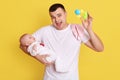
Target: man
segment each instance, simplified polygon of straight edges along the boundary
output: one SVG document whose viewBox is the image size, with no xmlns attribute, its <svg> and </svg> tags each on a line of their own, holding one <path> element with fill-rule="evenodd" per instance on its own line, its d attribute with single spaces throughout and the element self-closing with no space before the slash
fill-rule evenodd
<svg viewBox="0 0 120 80">
<path fill-rule="evenodd" d="M 83 32 L 80 32 L 83 34 L 81 38 L 80 36 L 80 40 L 77 40 L 75 36 L 73 34 L 71 27 L 72 24 L 68 24 L 66 19 L 67 15 L 67 13 L 63 5 L 58 3 L 57 3 L 50 6 L 49 10 L 50 18 L 51 16 L 52 25 L 50 25 L 46 26 L 41 29 L 40 29 L 33 34 L 37 41 L 45 43 L 43 44 L 50 49 L 51 49 L 56 53 L 59 58 L 62 65 L 58 67 L 58 71 L 59 70 L 62 72 L 57 72 L 55 68 L 54 62 L 50 63 L 49 64 L 45 58 L 50 55 L 44 55 L 40 56 L 40 55 L 35 56 L 35 58 L 41 62 L 46 65 L 45 76 L 44 75 L 44 80 L 79 80 L 78 71 L 78 61 L 79 49 L 81 45 L 81 43 L 83 43 L 88 47 L 94 50 L 95 51 L 99 52 L 103 51 L 104 47 L 101 41 L 97 35 L 93 32 L 92 27 L 92 19 L 89 14 L 87 20 L 82 20 Z M 26 48 L 26 47 L 21 46 L 21 49 L 27 53 Z"/>
</svg>

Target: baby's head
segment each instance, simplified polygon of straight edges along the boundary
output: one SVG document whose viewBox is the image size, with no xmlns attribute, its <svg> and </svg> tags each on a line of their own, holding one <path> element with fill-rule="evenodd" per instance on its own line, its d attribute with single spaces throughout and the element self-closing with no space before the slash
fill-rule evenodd
<svg viewBox="0 0 120 80">
<path fill-rule="evenodd" d="M 23 34 L 20 38 L 20 44 L 23 46 L 28 46 L 35 41 L 35 39 L 32 35 L 28 34 Z"/>
</svg>

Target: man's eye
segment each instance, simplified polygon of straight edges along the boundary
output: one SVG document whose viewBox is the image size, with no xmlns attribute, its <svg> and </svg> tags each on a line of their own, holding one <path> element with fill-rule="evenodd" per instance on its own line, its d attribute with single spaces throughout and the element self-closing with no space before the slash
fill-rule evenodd
<svg viewBox="0 0 120 80">
<path fill-rule="evenodd" d="M 58 17 L 61 17 L 63 15 L 61 14 L 57 14 Z"/>
<path fill-rule="evenodd" d="M 61 17 L 61 15 L 58 15 L 58 17 Z"/>
<path fill-rule="evenodd" d="M 53 19 L 55 19 L 55 17 L 50 17 Z"/>
<path fill-rule="evenodd" d="M 56 18 L 53 16 L 51 16 L 51 18 Z"/>
</svg>

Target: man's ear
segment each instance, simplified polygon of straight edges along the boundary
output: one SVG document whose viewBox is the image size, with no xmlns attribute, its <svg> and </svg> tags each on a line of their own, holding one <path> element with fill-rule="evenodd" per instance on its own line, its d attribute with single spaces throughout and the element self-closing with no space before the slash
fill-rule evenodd
<svg viewBox="0 0 120 80">
<path fill-rule="evenodd" d="M 65 16 L 67 16 L 67 12 L 65 12 Z"/>
</svg>

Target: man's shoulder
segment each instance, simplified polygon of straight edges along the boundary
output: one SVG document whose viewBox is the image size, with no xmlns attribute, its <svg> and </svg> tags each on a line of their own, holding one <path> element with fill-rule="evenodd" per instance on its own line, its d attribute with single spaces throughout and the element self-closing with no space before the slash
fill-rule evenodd
<svg viewBox="0 0 120 80">
<path fill-rule="evenodd" d="M 37 31 L 36 29 L 36 32 L 40 32 L 43 31 L 41 32 L 46 31 L 50 29 L 51 29 L 52 26 L 50 25 L 46 25 L 48 26 L 44 26 L 40 27 Z"/>
<path fill-rule="evenodd" d="M 69 25 L 73 26 L 77 26 L 75 25 L 79 26 L 82 24 L 73 23 Z"/>
<path fill-rule="evenodd" d="M 40 30 L 47 30 L 52 28 L 52 25 L 45 25 L 47 26 L 43 26 L 38 29 Z"/>
</svg>

